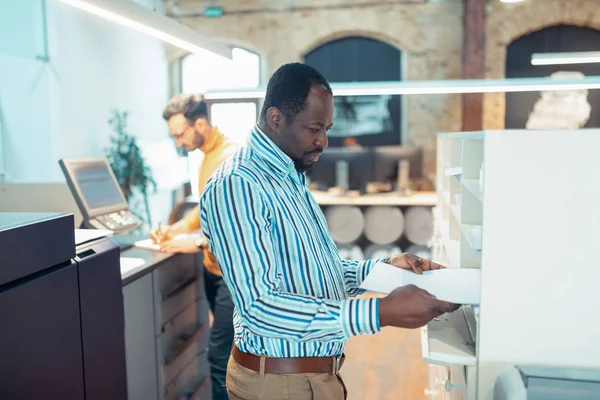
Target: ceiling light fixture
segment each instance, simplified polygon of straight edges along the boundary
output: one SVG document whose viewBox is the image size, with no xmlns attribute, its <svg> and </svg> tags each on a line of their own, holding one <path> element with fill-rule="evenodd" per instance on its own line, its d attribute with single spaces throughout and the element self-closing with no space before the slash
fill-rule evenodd
<svg viewBox="0 0 600 400">
<path fill-rule="evenodd" d="M 573 52 L 551 53 L 536 53 L 531 56 L 531 65 L 556 65 L 575 64 L 596 63 L 600 63 L 600 51 L 592 51 L 588 52 Z"/>
<path fill-rule="evenodd" d="M 335 96 L 401 95 L 450 94 L 485 93 L 548 91 L 581 90 L 586 89 L 600 89 L 600 75 L 578 79 L 529 78 L 514 78 L 498 80 L 457 80 L 398 82 L 368 82 L 346 83 L 332 83 L 331 87 Z M 207 92 L 204 96 L 207 100 L 252 99 L 259 98 L 264 98 L 266 89 L 262 88 L 256 90 L 222 91 Z"/>
<path fill-rule="evenodd" d="M 130 0 L 60 0 L 65 3 L 90 13 L 151 36 L 193 53 L 202 54 L 210 52 L 228 59 L 232 59 L 231 48 L 216 42 L 198 33 L 173 19 L 151 10 Z"/>
</svg>

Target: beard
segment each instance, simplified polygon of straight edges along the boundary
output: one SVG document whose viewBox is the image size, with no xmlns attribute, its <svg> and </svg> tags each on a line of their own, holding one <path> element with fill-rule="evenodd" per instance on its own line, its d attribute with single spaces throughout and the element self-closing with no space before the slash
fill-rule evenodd
<svg viewBox="0 0 600 400">
<path fill-rule="evenodd" d="M 303 173 L 309 169 L 313 165 L 305 165 L 303 159 L 301 158 L 292 158 L 295 168 L 298 172 Z"/>
<path fill-rule="evenodd" d="M 301 158 L 292 158 L 295 168 L 298 172 L 303 173 L 305 172 L 312 167 L 315 162 L 313 162 L 309 160 L 305 161 L 306 157 L 310 155 L 320 154 L 323 152 L 323 148 L 318 148 L 311 151 L 305 152 Z"/>
</svg>

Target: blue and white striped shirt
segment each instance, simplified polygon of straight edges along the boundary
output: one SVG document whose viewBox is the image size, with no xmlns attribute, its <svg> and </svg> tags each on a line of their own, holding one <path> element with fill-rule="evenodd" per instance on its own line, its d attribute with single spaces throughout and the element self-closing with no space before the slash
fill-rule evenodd
<svg viewBox="0 0 600 400">
<path fill-rule="evenodd" d="M 272 357 L 327 357 L 341 354 L 346 339 L 355 335 L 379 332 L 379 298 L 347 299 L 362 292 L 358 287 L 377 260 L 359 261 L 342 260 L 327 227 L 326 220 L 307 187 L 304 174 L 297 171 L 292 160 L 255 125 L 249 144 L 224 162 L 208 183 L 200 201 L 202 229 L 211 249 L 218 261 L 235 306 L 234 318 L 235 344 L 241 351 Z"/>
</svg>

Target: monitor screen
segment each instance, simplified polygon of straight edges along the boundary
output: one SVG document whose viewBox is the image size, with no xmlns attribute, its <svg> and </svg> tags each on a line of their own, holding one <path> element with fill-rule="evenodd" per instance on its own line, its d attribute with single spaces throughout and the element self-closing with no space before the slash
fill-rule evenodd
<svg viewBox="0 0 600 400">
<path fill-rule="evenodd" d="M 313 183 L 320 184 L 324 189 L 335 186 L 336 182 L 336 165 L 338 161 L 346 161 L 349 166 L 349 190 L 361 190 L 368 182 L 372 181 L 372 152 L 367 148 L 329 148 L 324 150 L 319 160 L 306 172 Z"/>
<path fill-rule="evenodd" d="M 307 173 L 313 183 L 323 189 L 335 186 L 336 166 L 337 161 L 346 161 L 349 165 L 349 178 L 350 190 L 361 190 L 370 182 L 395 183 L 397 179 L 398 165 L 401 160 L 409 161 L 409 171 L 411 180 L 421 178 L 423 173 L 423 149 L 418 147 L 396 146 L 378 146 L 369 148 L 365 147 L 328 148 L 324 151 L 319 160 Z"/>
<path fill-rule="evenodd" d="M 398 174 L 398 164 L 401 160 L 405 160 L 409 161 L 409 171 L 411 179 L 417 179 L 423 177 L 423 149 L 419 147 L 393 146 L 380 146 L 374 148 L 374 179 L 378 182 L 395 182 Z"/>
<path fill-rule="evenodd" d="M 96 162 L 97 163 L 81 164 L 75 167 L 74 171 L 75 179 L 81 190 L 84 199 L 90 209 L 93 209 L 122 203 L 122 199 L 119 188 L 114 180 L 110 171 L 105 164 Z"/>
<path fill-rule="evenodd" d="M 127 205 L 117 181 L 106 159 L 96 159 L 66 160 L 61 160 L 61 164 L 66 174 L 67 179 L 77 193 L 86 210 L 88 215 L 94 214 L 94 210 L 108 208 L 113 209 L 126 209 Z"/>
</svg>

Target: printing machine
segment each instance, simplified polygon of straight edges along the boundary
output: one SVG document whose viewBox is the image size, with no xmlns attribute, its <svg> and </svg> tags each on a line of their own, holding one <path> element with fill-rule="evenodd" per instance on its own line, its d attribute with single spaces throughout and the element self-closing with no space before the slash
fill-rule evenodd
<svg viewBox="0 0 600 400">
<path fill-rule="evenodd" d="M 210 369 L 207 350 L 210 332 L 208 305 L 205 293 L 202 254 L 171 254 L 153 250 L 153 246 L 134 244 L 139 238 L 126 233 L 138 223 L 131 218 L 128 206 L 106 158 L 60 160 L 67 179 L 67 184 L 31 183 L 0 183 L 0 210 L 9 212 L 0 212 L 0 319 L 0 399 L 63 399 L 196 400 L 209 399 L 211 395 Z"/>
<path fill-rule="evenodd" d="M 123 300 L 118 247 L 110 240 L 101 240 L 77 244 L 72 214 L 34 213 L 0 213 L 0 352 L 0 399 L 28 399 L 39 398 L 50 399 L 127 400 L 127 385 L 125 361 L 125 334 Z"/>
</svg>

